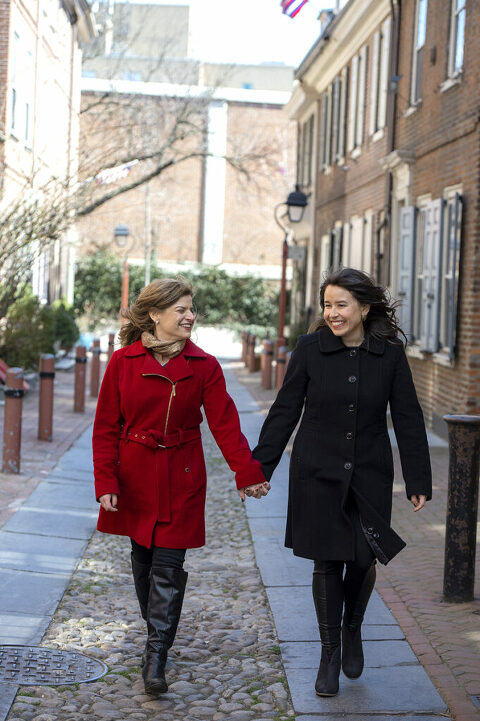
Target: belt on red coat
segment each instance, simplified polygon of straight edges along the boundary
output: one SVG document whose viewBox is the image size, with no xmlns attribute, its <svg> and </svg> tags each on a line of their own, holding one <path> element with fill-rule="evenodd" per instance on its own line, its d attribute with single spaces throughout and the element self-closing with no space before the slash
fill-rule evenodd
<svg viewBox="0 0 480 721">
<path fill-rule="evenodd" d="M 198 427 L 187 429 L 181 429 L 169 434 L 164 434 L 154 429 L 150 429 L 146 430 L 133 427 L 125 427 L 120 438 L 137 442 L 153 449 L 176 447 L 200 438 L 201 436 L 200 428 Z"/>
</svg>

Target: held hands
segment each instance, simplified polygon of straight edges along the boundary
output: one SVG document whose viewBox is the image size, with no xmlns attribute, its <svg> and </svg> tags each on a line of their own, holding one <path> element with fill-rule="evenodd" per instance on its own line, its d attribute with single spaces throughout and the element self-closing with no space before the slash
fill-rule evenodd
<svg viewBox="0 0 480 721">
<path fill-rule="evenodd" d="M 105 511 L 112 512 L 117 512 L 117 498 L 118 498 L 117 494 L 105 494 L 99 497 L 99 501 L 102 507 Z"/>
<path fill-rule="evenodd" d="M 409 498 L 414 507 L 414 512 L 416 512 L 420 510 L 424 507 L 425 504 L 427 499 L 426 495 L 413 495 Z"/>
<path fill-rule="evenodd" d="M 262 496 L 266 496 L 271 487 L 269 482 L 265 481 L 265 482 L 259 484 L 255 484 L 238 490 L 238 493 L 243 503 L 246 496 L 255 498 L 259 500 Z"/>
</svg>

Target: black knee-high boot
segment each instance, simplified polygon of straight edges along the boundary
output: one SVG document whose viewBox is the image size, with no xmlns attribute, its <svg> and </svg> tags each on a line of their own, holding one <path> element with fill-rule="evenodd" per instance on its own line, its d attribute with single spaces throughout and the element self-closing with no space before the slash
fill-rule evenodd
<svg viewBox="0 0 480 721">
<path fill-rule="evenodd" d="M 165 677 L 165 667 L 168 649 L 172 646 L 175 636 L 181 612 L 188 573 L 182 570 L 164 566 L 158 567 L 152 566 L 150 581 L 150 589 L 147 610 L 147 624 L 148 634 L 145 663 L 142 672 L 146 693 L 155 694 L 165 693 L 168 689 Z"/>
<path fill-rule="evenodd" d="M 347 678 L 356 679 L 363 673 L 364 659 L 361 632 L 361 628 L 368 602 L 374 587 L 376 576 L 375 561 L 362 573 L 359 568 L 356 572 L 347 566 L 344 582 L 345 608 L 342 629 L 342 669 Z"/>
<path fill-rule="evenodd" d="M 150 586 L 150 580 L 151 564 L 145 564 L 136 560 L 132 551 L 131 560 L 132 570 L 136 594 L 139 604 L 142 617 L 145 621 L 147 618 L 147 609 Z"/>
<path fill-rule="evenodd" d="M 343 584 L 342 580 L 343 562 L 317 562 L 313 573 L 312 588 L 320 635 L 322 651 L 320 664 L 315 685 L 315 690 L 318 696 L 333 696 L 338 693 L 339 685 L 339 675 L 341 663 L 341 648 L 340 644 L 341 622 L 343 602 Z"/>
</svg>

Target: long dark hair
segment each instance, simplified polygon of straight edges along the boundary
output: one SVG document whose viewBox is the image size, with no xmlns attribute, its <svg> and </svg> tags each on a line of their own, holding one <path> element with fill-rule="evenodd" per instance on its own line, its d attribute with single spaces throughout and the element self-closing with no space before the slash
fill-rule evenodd
<svg viewBox="0 0 480 721">
<path fill-rule="evenodd" d="M 324 306 L 324 297 L 327 286 L 337 286 L 349 291 L 361 305 L 369 305 L 370 309 L 364 321 L 365 335 L 377 338 L 377 339 L 390 341 L 401 334 L 407 345 L 407 338 L 398 323 L 396 312 L 397 302 L 392 302 L 388 292 L 385 288 L 377 284 L 374 279 L 362 271 L 348 267 L 328 272 L 324 278 L 320 290 L 320 304 L 323 315 Z M 309 333 L 315 332 L 327 324 L 322 316 L 312 323 L 309 329 Z"/>
<path fill-rule="evenodd" d="M 151 310 L 162 310 L 172 305 L 185 295 L 193 295 L 193 289 L 189 281 L 181 276 L 174 279 L 166 278 L 154 280 L 142 290 L 133 304 L 122 313 L 127 322 L 122 327 L 119 334 L 121 346 L 129 345 L 140 339 L 143 332 L 147 331 L 153 334 L 155 325 L 149 314 Z"/>
</svg>

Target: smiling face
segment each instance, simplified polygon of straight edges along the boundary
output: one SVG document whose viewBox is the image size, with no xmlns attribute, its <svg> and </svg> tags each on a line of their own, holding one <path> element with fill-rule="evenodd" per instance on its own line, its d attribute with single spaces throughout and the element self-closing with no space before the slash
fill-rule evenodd
<svg viewBox="0 0 480 721">
<path fill-rule="evenodd" d="M 323 311 L 324 319 L 327 325 L 337 337 L 340 337 L 344 343 L 348 346 L 360 345 L 364 337 L 363 320 L 362 316 L 366 317 L 370 308 L 370 305 L 361 305 L 349 291 L 339 286 L 332 285 L 328 285 L 325 290 L 324 297 L 324 307 Z"/>
<path fill-rule="evenodd" d="M 170 306 L 162 310 L 151 309 L 150 316 L 155 323 L 155 335 L 159 340 L 166 341 L 186 340 L 190 337 L 195 319 L 195 314 L 193 306 L 193 300 L 191 295 L 185 295 L 180 298 Z"/>
</svg>

